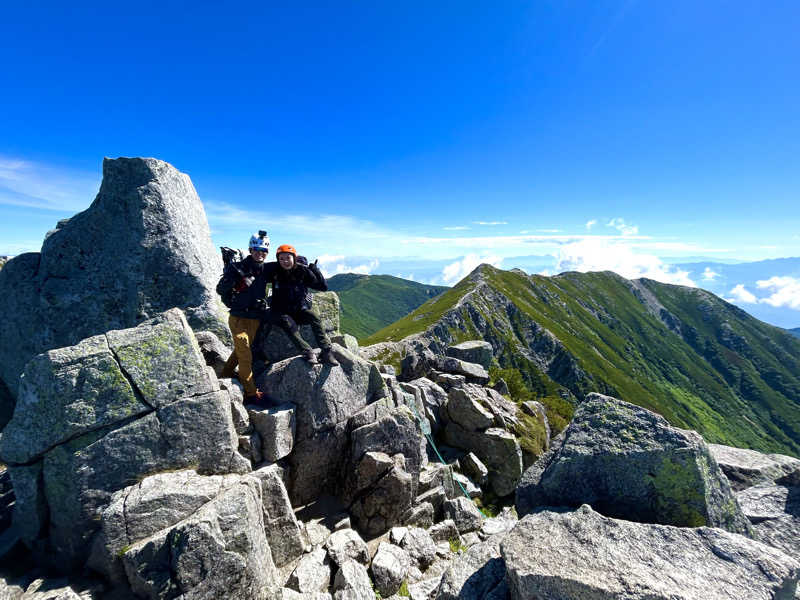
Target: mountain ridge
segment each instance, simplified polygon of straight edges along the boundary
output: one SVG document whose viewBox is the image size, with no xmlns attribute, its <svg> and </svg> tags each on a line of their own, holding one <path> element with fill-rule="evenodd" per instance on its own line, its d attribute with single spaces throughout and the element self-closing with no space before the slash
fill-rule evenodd
<svg viewBox="0 0 800 600">
<path fill-rule="evenodd" d="M 361 339 L 371 335 L 385 326 L 401 318 L 426 301 L 448 289 L 447 287 L 424 284 L 388 275 L 366 275 L 351 273 L 335 275 L 327 280 L 328 288 L 339 295 L 340 303 L 340 330 Z"/>
<path fill-rule="evenodd" d="M 500 366 L 517 368 L 539 395 L 558 393 L 578 401 L 590 391 L 613 395 L 656 411 L 676 425 L 697 430 L 714 442 L 799 455 L 800 443 L 800 342 L 783 330 L 761 322 L 740 309 L 704 290 L 661 283 L 646 279 L 628 280 L 612 272 L 579 273 L 570 271 L 553 277 L 529 275 L 481 265 L 453 288 L 363 341 L 365 345 L 379 343 L 385 358 L 421 344 L 438 352 L 446 344 L 480 337 L 492 343 Z"/>
</svg>

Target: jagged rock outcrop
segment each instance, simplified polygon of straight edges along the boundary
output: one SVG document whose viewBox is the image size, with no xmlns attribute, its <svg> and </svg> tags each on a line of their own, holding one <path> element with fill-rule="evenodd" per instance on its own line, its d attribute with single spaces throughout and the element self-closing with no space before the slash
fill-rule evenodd
<svg viewBox="0 0 800 600">
<path fill-rule="evenodd" d="M 307 545 L 302 528 L 296 517 L 283 481 L 283 470 L 276 464 L 271 464 L 258 469 L 251 474 L 261 483 L 264 526 L 274 562 L 279 568 L 302 555 Z"/>
<path fill-rule="evenodd" d="M 258 435 L 260 442 L 260 455 L 266 462 L 275 462 L 289 455 L 293 449 L 296 430 L 295 405 L 291 403 L 285 403 L 274 407 L 263 409 L 253 408 L 248 411 L 249 419 Z"/>
<path fill-rule="evenodd" d="M 9 261 L 0 273 L 0 378 L 15 396 L 18 378 L 27 362 L 34 356 L 50 349 L 74 345 L 81 340 L 110 330 L 129 328 L 175 306 L 184 310 L 190 324 L 197 330 L 211 330 L 221 336 L 229 335 L 214 288 L 222 269 L 222 260 L 211 239 L 204 209 L 188 176 L 163 161 L 149 158 L 104 159 L 103 179 L 98 195 L 88 209 L 60 223 L 45 239 L 40 253 L 22 254 Z"/>
<path fill-rule="evenodd" d="M 138 596 L 155 600 L 160 598 L 177 596 L 205 598 L 232 597 L 265 600 L 271 596 L 269 589 L 275 585 L 275 573 L 261 518 L 260 485 L 252 478 L 244 475 L 236 485 L 224 491 L 189 517 L 134 544 L 121 555 L 131 588 Z"/>
<path fill-rule="evenodd" d="M 674 599 L 793 598 L 800 575 L 800 561 L 759 542 L 715 528 L 688 528 L 636 523 L 604 517 L 585 505 L 576 511 L 563 513 L 544 511 L 525 516 L 506 536 L 500 545 L 512 599 L 546 598 L 641 599 Z"/>
<path fill-rule="evenodd" d="M 363 565 L 353 560 L 347 560 L 337 571 L 333 582 L 334 596 L 334 600 L 374 600 L 375 596 L 370 578 L 366 567 Z"/>
<path fill-rule="evenodd" d="M 392 526 L 401 522 L 401 517 L 411 508 L 418 489 L 420 471 L 426 458 L 419 442 L 421 434 L 417 423 L 407 409 L 399 408 L 378 420 L 353 430 L 351 436 L 344 488 L 344 497 L 361 530 L 371 535 L 383 533 Z"/>
<path fill-rule="evenodd" d="M 674 428 L 658 415 L 640 407 L 601 394 L 590 394 L 577 410 L 571 423 L 551 449 L 526 472 L 517 490 L 516 505 L 519 514 L 524 515 L 541 506 L 579 506 L 584 503 L 609 516 L 642 522 L 694 527 L 708 525 L 746 534 L 750 532 L 750 527 L 734 497 L 727 480 L 721 473 L 702 437 L 695 432 Z"/>
<path fill-rule="evenodd" d="M 174 308 L 136 327 L 90 338 L 72 347 L 54 350 L 34 358 L 23 373 L 20 398 L 13 417 L 0 438 L 0 460 L 7 462 L 17 496 L 13 519 L 23 542 L 43 555 L 58 556 L 57 567 L 68 570 L 81 565 L 86 558 L 92 536 L 99 528 L 98 517 L 116 492 L 152 473 L 191 467 L 204 474 L 248 472 L 251 464 L 237 452 L 238 441 L 232 418 L 231 399 L 205 365 L 195 338 L 181 311 Z"/>
<path fill-rule="evenodd" d="M 756 539 L 784 551 L 791 556 L 800 556 L 800 486 L 782 486 L 762 483 L 736 493 L 736 497 L 744 513 L 752 523 Z"/>
<path fill-rule="evenodd" d="M 218 377 L 221 377 L 224 366 L 227 359 L 230 355 L 232 349 L 224 344 L 217 335 L 210 331 L 198 331 L 195 335 L 206 363 L 207 365 L 211 366 Z"/>
<path fill-rule="evenodd" d="M 355 561 L 361 564 L 369 564 L 370 558 L 369 550 L 365 542 L 357 532 L 351 529 L 342 529 L 332 533 L 330 537 L 325 544 L 328 554 L 335 564 L 342 566 L 349 561 Z"/>
<path fill-rule="evenodd" d="M 466 599 L 507 600 L 509 591 L 506 576 L 505 564 L 500 552 L 500 542 L 502 535 L 494 539 L 486 541 L 471 547 L 465 553 L 454 560 L 444 574 L 435 596 L 436 600 L 462 600 Z"/>
<path fill-rule="evenodd" d="M 476 363 L 480 365 L 485 369 L 489 368 L 491 364 L 493 356 L 493 349 L 491 344 L 483 340 L 472 340 L 449 346 L 446 350 L 446 355 L 470 363 Z"/>
<path fill-rule="evenodd" d="M 493 490 L 499 496 L 506 496 L 514 491 L 522 475 L 522 453 L 519 442 L 513 433 L 505 428 L 514 425 L 516 407 L 493 390 L 473 384 L 465 384 L 451 389 L 448 394 L 448 401 L 443 411 L 443 417 L 446 422 L 444 429 L 444 439 L 447 444 L 475 454 L 488 469 L 489 480 Z"/>
<path fill-rule="evenodd" d="M 738 491 L 760 483 L 774 483 L 780 485 L 800 486 L 800 459 L 778 454 L 766 454 L 752 450 L 737 448 L 716 444 L 709 444 L 709 448 L 720 468 L 727 477 L 733 489 Z"/>
<path fill-rule="evenodd" d="M 472 272 L 463 283 L 470 290 L 425 331 L 394 342 L 385 342 L 361 348 L 362 356 L 377 359 L 383 355 L 394 354 L 403 357 L 401 380 L 408 380 L 429 375 L 431 369 L 438 369 L 439 364 L 435 357 L 446 354 L 448 348 L 468 333 L 490 344 L 495 358 L 503 366 L 532 367 L 547 375 L 579 398 L 597 387 L 592 377 L 579 366 L 578 361 L 552 332 L 523 313 L 510 297 L 489 283 L 486 278 L 487 265 L 481 265 Z"/>
<path fill-rule="evenodd" d="M 411 560 L 407 552 L 401 548 L 391 543 L 381 542 L 371 564 L 370 570 L 376 591 L 386 598 L 397 592 L 406 576 L 411 565 Z"/>
<path fill-rule="evenodd" d="M 304 504 L 325 492 L 336 493 L 348 439 L 348 420 L 369 403 L 388 394 L 376 366 L 338 346 L 334 346 L 334 352 L 342 366 L 334 368 L 323 364 L 311 366 L 299 356 L 273 364 L 258 380 L 257 385 L 276 403 L 294 403 L 295 435 L 293 450 L 287 458 L 289 465 L 289 493 L 294 505 Z"/>
<path fill-rule="evenodd" d="M 303 556 L 290 576 L 287 582 L 287 587 L 301 593 L 305 597 L 312 597 L 319 592 L 326 592 L 331 583 L 332 573 L 332 562 L 324 548 L 318 548 Z"/>
<path fill-rule="evenodd" d="M 408 389 L 413 392 L 418 405 L 423 406 L 424 412 L 420 412 L 420 416 L 424 416 L 428 420 L 431 430 L 434 435 L 438 433 L 442 425 L 442 409 L 447 404 L 448 395 L 443 388 L 434 382 L 426 378 L 419 378 L 411 381 L 406 384 L 401 384 L 404 389 Z"/>
<path fill-rule="evenodd" d="M 161 598 L 184 594 L 200 597 L 233 596 L 244 598 L 266 598 L 268 589 L 276 587 L 276 572 L 266 534 L 263 516 L 262 485 L 255 476 L 247 475 L 201 476 L 190 470 L 152 475 L 140 483 L 116 492 L 101 517 L 102 530 L 95 538 L 90 566 L 106 574 L 112 581 L 126 581 L 135 594 L 147 598 Z"/>
</svg>

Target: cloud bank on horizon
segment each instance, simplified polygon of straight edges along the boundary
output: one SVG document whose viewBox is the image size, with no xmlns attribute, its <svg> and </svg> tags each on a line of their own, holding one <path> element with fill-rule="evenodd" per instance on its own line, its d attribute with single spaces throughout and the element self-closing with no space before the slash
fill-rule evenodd
<svg viewBox="0 0 800 600">
<path fill-rule="evenodd" d="M 385 273 L 430 284 L 454 285 L 483 262 L 502 268 L 522 268 L 525 272 L 551 275 L 566 271 L 612 271 L 630 279 L 644 277 L 667 283 L 710 289 L 725 299 L 755 313 L 759 307 L 800 311 L 800 276 L 766 274 L 754 282 L 736 282 L 723 289 L 724 277 L 708 266 L 695 274 L 664 261 L 663 256 L 730 256 L 733 250 L 685 240 L 648 235 L 630 220 L 619 216 L 587 219 L 572 227 L 548 227 L 516 230 L 513 219 L 476 220 L 465 224 L 454 223 L 440 228 L 446 235 L 427 232 L 422 236 L 410 224 L 383 224 L 352 215 L 290 212 L 273 205 L 255 210 L 212 198 L 204 203 L 213 238 L 218 245 L 241 246 L 253 231 L 266 227 L 275 244 L 291 243 L 312 260 L 316 258 L 327 277 L 342 273 L 372 274 Z M 0 241 L 0 254 L 12 255 L 39 250 L 45 233 L 59 221 L 86 208 L 99 186 L 99 177 L 83 171 L 0 156 L 0 208 L 31 211 L 28 223 L 5 232 Z"/>
<path fill-rule="evenodd" d="M 767 279 L 756 281 L 756 289 L 761 290 L 766 290 L 766 295 L 758 297 L 752 292 L 748 290 L 744 284 L 737 284 L 727 293 L 730 297 L 725 299 L 738 304 L 765 304 L 777 308 L 788 308 L 800 311 L 800 278 L 789 276 L 773 276 Z"/>
</svg>

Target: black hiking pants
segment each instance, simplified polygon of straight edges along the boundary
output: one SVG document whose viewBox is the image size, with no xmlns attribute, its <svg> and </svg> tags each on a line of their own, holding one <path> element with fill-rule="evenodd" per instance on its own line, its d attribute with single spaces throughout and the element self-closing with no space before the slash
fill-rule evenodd
<svg viewBox="0 0 800 600">
<path fill-rule="evenodd" d="M 324 350 L 330 349 L 331 343 L 322 325 L 320 318 L 313 311 L 306 309 L 302 309 L 291 313 L 275 313 L 270 310 L 266 317 L 266 323 L 280 327 L 290 338 L 298 349 L 302 352 L 311 348 L 301 335 L 299 329 L 299 325 L 310 325 L 320 348 Z"/>
</svg>

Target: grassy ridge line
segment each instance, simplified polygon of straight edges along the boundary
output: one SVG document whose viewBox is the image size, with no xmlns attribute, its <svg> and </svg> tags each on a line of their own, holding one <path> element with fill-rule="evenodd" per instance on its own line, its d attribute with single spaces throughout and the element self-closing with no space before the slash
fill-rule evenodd
<svg viewBox="0 0 800 600">
<path fill-rule="evenodd" d="M 466 314 L 464 306 L 455 308 L 460 299 L 477 311 L 492 312 L 478 302 L 479 293 L 464 299 L 481 278 L 519 310 L 513 334 L 495 329 L 492 324 L 499 315 L 483 314 L 483 331 L 453 331 L 453 340 L 478 334 L 501 345 L 497 355 L 500 365 L 521 367 L 529 380 L 538 378 L 547 385 L 548 373 L 536 374 L 531 362 L 520 357 L 519 348 L 534 323 L 554 333 L 587 376 L 568 383 L 551 373 L 558 384 L 567 385 L 577 395 L 596 390 L 614 395 L 659 412 L 676 425 L 700 431 L 710 441 L 798 455 L 800 451 L 800 342 L 781 330 L 761 322 L 705 291 L 642 280 L 644 284 L 681 325 L 681 335 L 672 332 L 632 292 L 630 282 L 612 273 L 567 273 L 556 277 L 528 276 L 483 266 L 456 287 L 397 322 L 369 337 L 365 343 L 395 340 L 427 330 L 450 311 Z"/>
<path fill-rule="evenodd" d="M 409 313 L 428 300 L 449 289 L 444 286 L 432 286 L 387 275 L 338 274 L 328 279 L 328 287 L 339 295 L 340 303 L 340 331 L 353 335 L 360 340 Z"/>
<path fill-rule="evenodd" d="M 426 301 L 410 313 L 389 325 L 361 340 L 360 344 L 364 346 L 387 341 L 398 341 L 416 333 L 421 333 L 429 327 L 439 321 L 444 314 L 458 304 L 462 297 L 474 288 L 475 284 L 468 276 L 452 288 L 437 296 Z"/>
</svg>

